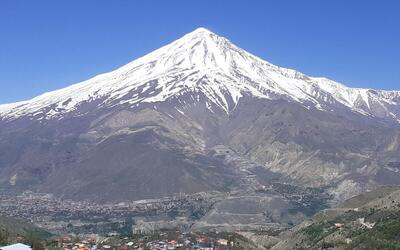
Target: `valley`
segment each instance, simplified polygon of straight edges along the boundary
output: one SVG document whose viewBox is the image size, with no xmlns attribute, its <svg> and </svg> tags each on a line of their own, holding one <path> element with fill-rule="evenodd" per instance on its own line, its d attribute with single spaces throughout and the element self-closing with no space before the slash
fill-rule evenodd
<svg viewBox="0 0 400 250">
<path fill-rule="evenodd" d="M 179 194 L 175 196 L 156 199 L 101 204 L 87 201 L 75 201 L 58 199 L 50 194 L 27 192 L 17 196 L 0 195 L 0 207 L 2 214 L 12 217 L 21 218 L 53 233 L 102 234 L 107 234 L 111 232 L 117 232 L 123 234 L 131 234 L 134 230 L 135 224 L 150 225 L 158 230 L 171 230 L 175 229 L 205 231 L 212 230 L 231 231 L 244 230 L 257 231 L 282 230 L 300 222 L 315 212 L 316 204 L 322 208 L 327 206 L 329 196 L 313 189 L 292 191 L 297 187 L 273 182 L 271 186 L 249 192 L 241 193 L 235 192 L 223 193 L 219 192 L 199 193 L 191 195 Z"/>
</svg>

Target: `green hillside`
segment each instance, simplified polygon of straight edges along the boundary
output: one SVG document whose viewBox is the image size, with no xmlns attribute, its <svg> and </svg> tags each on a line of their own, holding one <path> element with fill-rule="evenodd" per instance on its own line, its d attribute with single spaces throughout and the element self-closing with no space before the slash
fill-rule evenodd
<svg viewBox="0 0 400 250">
<path fill-rule="evenodd" d="M 357 196 L 345 202 L 340 207 L 324 210 L 318 213 L 309 221 L 303 223 L 303 225 L 284 237 L 284 240 L 273 247 L 273 249 L 400 249 L 400 187 L 386 187 Z"/>
<path fill-rule="evenodd" d="M 26 243 L 34 247 L 34 249 L 42 249 L 42 246 L 41 242 L 52 235 L 46 231 L 39 228 L 31 224 L 15 219 L 3 216 L 0 215 L 0 246 L 2 246 L 18 242 Z"/>
</svg>

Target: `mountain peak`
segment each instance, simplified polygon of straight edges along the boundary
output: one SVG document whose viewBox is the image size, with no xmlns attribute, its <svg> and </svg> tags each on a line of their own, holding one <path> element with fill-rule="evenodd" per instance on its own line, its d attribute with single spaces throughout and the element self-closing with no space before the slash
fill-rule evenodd
<svg viewBox="0 0 400 250">
<path fill-rule="evenodd" d="M 200 27 L 165 46 L 162 47 L 126 65 L 125 69 L 134 68 L 145 63 L 152 62 L 152 72 L 157 74 L 171 71 L 169 70 L 179 68 L 184 69 L 196 69 L 200 71 L 207 71 L 211 69 L 227 71 L 231 64 L 232 56 L 232 52 L 237 53 L 235 52 L 246 53 L 242 50 L 233 45 L 229 40 L 212 32 L 207 29 Z"/>
<path fill-rule="evenodd" d="M 201 27 L 200 27 L 186 34 L 181 38 L 175 41 L 195 40 L 206 40 L 210 39 L 215 40 L 222 40 L 222 39 L 226 40 L 226 39 L 205 28 Z"/>
<path fill-rule="evenodd" d="M 229 40 L 212 32 L 206 28 L 200 27 L 178 39 L 173 42 L 172 44 L 176 44 L 180 45 L 177 47 L 186 47 L 186 49 L 190 49 L 190 50 L 202 48 L 200 49 L 207 49 L 207 47 L 211 46 L 218 47 L 218 45 L 228 46 L 232 46 L 232 45 Z M 195 46 L 201 44 L 201 42 L 203 46 Z M 220 50 L 223 47 L 219 47 Z"/>
<path fill-rule="evenodd" d="M 199 27 L 197 28 L 191 32 L 187 34 L 214 34 L 214 33 L 207 29 L 203 27 Z"/>
<path fill-rule="evenodd" d="M 136 106 L 142 103 L 160 103 L 185 93 L 192 95 L 192 100 L 199 100 L 199 92 L 207 99 L 207 108 L 211 102 L 228 113 L 235 107 L 242 96 L 249 95 L 257 98 L 268 99 L 282 98 L 295 101 L 307 108 L 312 106 L 321 110 L 330 111 L 339 105 L 343 105 L 362 114 L 389 117 L 399 122 L 400 115 L 396 107 L 400 102 L 400 93 L 385 91 L 368 91 L 360 89 L 353 89 L 326 79 L 309 77 L 297 71 L 276 66 L 236 46 L 224 37 L 219 36 L 204 28 L 200 27 L 169 44 L 158 49 L 112 72 L 100 75 L 88 80 L 63 89 L 47 93 L 28 101 L 6 105 L 0 105 L 0 119 L 12 119 L 27 115 L 34 117 L 44 117 L 48 119 L 55 117 L 61 117 L 66 113 L 78 110 L 80 105 L 96 100 L 103 100 L 99 107 L 108 107 L 123 104 Z"/>
</svg>

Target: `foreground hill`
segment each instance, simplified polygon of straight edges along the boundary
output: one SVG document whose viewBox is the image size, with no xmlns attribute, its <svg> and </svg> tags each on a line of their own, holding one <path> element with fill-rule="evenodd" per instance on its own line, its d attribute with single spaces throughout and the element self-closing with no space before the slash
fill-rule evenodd
<svg viewBox="0 0 400 250">
<path fill-rule="evenodd" d="M 29 223 L 24 222 L 13 218 L 7 217 L 0 215 L 0 246 L 2 246 L 13 243 L 18 242 L 23 242 L 27 243 L 31 245 L 40 245 L 41 241 L 46 239 L 52 235 L 50 233 L 35 226 Z"/>
<path fill-rule="evenodd" d="M 343 249 L 400 249 L 400 187 L 385 187 L 355 197 L 345 202 L 340 207 L 323 210 L 315 215 L 312 219 L 304 222 L 290 231 L 286 232 L 281 235 L 285 240 L 275 245 L 273 249 L 322 249 L 326 248 Z"/>
</svg>

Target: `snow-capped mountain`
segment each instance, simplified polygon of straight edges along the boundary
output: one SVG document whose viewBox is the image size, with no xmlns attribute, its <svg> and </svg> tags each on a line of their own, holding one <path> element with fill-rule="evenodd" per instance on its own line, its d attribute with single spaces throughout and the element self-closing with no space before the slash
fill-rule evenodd
<svg viewBox="0 0 400 250">
<path fill-rule="evenodd" d="M 300 103 L 306 108 L 314 107 L 320 110 L 332 112 L 338 109 L 346 108 L 367 116 L 383 118 L 400 122 L 400 92 L 350 88 L 325 78 L 309 77 L 297 71 L 276 66 L 239 48 L 226 39 L 215 34 L 204 28 L 199 28 L 175 41 L 140 58 L 114 71 L 96 76 L 88 80 L 57 91 L 46 93 L 30 100 L 11 104 L 0 105 L 0 118 L 4 120 L 11 120 L 23 116 L 39 119 L 63 118 L 64 113 L 79 112 L 80 104 L 100 100 L 96 108 L 127 104 L 133 107 L 145 103 L 157 104 L 182 95 L 189 95 L 194 102 L 204 96 L 207 108 L 217 107 L 228 113 L 233 110 L 243 96 L 251 96 L 264 99 L 285 99 Z"/>
<path fill-rule="evenodd" d="M 98 201 L 157 198 L 177 193 L 192 193 L 206 191 L 232 191 L 249 194 L 271 184 L 272 179 L 303 186 L 318 188 L 330 193 L 338 201 L 379 185 L 400 184 L 400 92 L 350 88 L 325 78 L 310 77 L 296 71 L 275 66 L 239 48 L 226 39 L 203 28 L 199 28 L 175 41 L 116 70 L 66 88 L 44 94 L 30 100 L 0 106 L 0 190 L 19 192 L 30 190 L 57 194 L 72 199 L 89 199 Z"/>
</svg>

